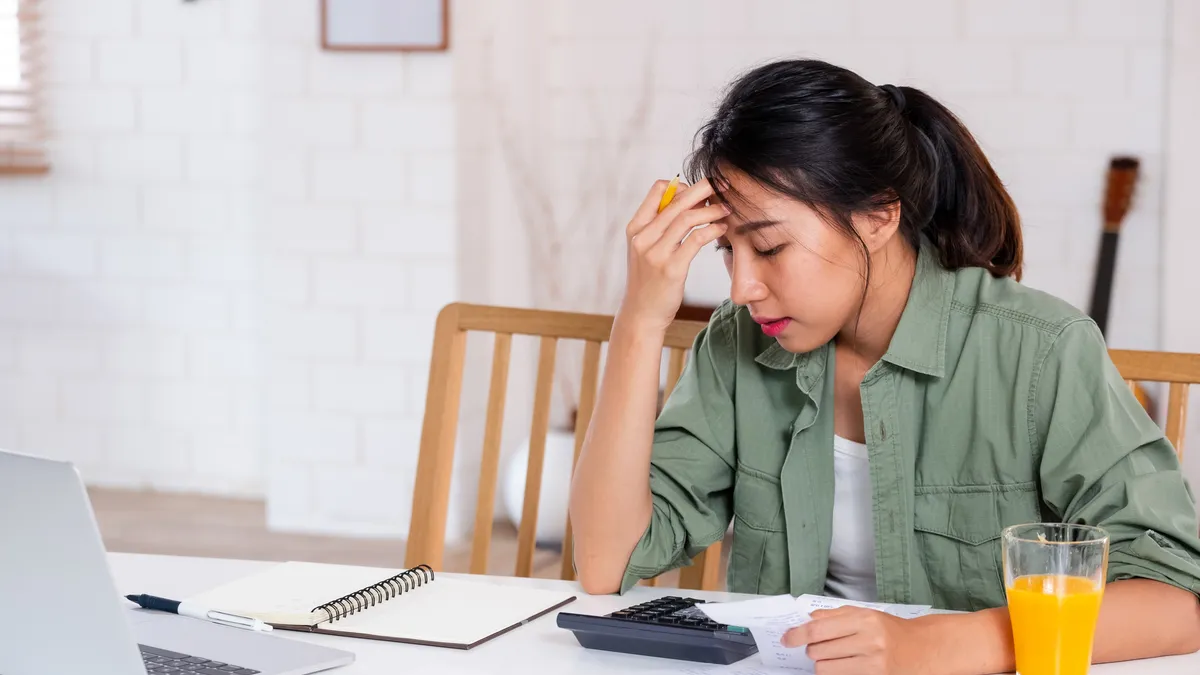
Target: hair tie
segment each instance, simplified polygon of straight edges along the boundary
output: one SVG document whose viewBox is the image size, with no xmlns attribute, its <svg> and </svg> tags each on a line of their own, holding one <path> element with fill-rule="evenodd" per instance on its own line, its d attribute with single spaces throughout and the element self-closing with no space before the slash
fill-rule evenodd
<svg viewBox="0 0 1200 675">
<path fill-rule="evenodd" d="M 889 98 L 899 111 L 904 112 L 906 108 L 906 100 L 904 95 L 900 88 L 890 84 L 878 86 Z"/>
</svg>

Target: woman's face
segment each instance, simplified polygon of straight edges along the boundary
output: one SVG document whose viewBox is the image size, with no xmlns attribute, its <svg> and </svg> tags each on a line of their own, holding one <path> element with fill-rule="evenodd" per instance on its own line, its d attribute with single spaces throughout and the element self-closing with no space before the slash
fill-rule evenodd
<svg viewBox="0 0 1200 675">
<path fill-rule="evenodd" d="M 732 213 L 722 221 L 729 225 L 726 234 L 717 241 L 731 279 L 730 299 L 736 304 L 746 306 L 766 334 L 777 339 L 782 347 L 793 353 L 808 352 L 828 342 L 844 327 L 853 323 L 863 297 L 865 271 L 862 244 L 829 224 L 807 205 L 769 190 L 742 174 L 732 172 L 727 177 L 732 196 Z"/>
</svg>

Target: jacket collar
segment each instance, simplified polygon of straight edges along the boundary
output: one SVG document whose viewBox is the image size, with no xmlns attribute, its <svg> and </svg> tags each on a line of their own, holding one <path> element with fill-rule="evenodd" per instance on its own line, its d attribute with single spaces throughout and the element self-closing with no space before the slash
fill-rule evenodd
<svg viewBox="0 0 1200 675">
<path fill-rule="evenodd" d="M 945 374 L 946 347 L 949 318 L 955 283 L 955 274 L 941 266 L 932 247 L 925 243 L 919 250 L 914 278 L 907 302 L 896 330 L 882 359 L 899 367 L 939 378 Z"/>
</svg>

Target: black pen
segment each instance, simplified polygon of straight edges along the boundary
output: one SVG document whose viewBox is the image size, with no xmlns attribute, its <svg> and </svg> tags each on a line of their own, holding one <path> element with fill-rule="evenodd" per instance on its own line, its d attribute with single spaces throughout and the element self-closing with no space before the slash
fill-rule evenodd
<svg viewBox="0 0 1200 675">
<path fill-rule="evenodd" d="M 271 631 L 274 627 L 256 618 L 242 616 L 205 608 L 194 603 L 172 600 L 150 595 L 142 594 L 140 595 L 125 595 L 126 599 L 146 609 L 167 612 L 229 626 L 258 631 Z"/>
</svg>

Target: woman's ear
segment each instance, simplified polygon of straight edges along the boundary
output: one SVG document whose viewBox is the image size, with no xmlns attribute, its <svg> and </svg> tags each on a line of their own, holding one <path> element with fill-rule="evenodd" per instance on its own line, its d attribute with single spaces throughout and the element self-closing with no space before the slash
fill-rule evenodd
<svg viewBox="0 0 1200 675">
<path fill-rule="evenodd" d="M 901 203 L 897 200 L 871 212 L 860 215 L 856 214 L 853 218 L 856 229 L 871 254 L 880 250 L 898 233 L 901 220 Z"/>
</svg>

